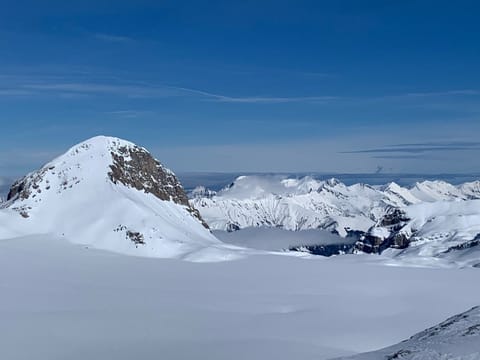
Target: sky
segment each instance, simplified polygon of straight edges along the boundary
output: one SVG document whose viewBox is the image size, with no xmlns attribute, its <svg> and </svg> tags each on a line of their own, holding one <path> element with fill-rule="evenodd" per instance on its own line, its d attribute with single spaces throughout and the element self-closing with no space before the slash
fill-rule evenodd
<svg viewBox="0 0 480 360">
<path fill-rule="evenodd" d="M 480 172 L 480 29 L 478 1 L 300 1 L 100 1 L 0 1 L 0 148 L 0 176 L 20 175 L 36 168 L 80 141 L 99 134 L 125 138 L 148 148 L 157 158 L 175 171 L 252 172 L 327 172 L 463 173 Z"/>
</svg>

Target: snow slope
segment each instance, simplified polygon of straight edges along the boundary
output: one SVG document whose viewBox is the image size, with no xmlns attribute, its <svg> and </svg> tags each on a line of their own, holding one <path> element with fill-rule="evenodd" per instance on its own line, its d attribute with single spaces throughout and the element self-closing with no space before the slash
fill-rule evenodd
<svg viewBox="0 0 480 360">
<path fill-rule="evenodd" d="M 320 360 L 374 350 L 394 344 L 453 315 L 480 304 L 479 269 L 438 269 L 384 266 L 380 256 L 350 255 L 326 258 L 316 256 L 309 259 L 273 255 L 251 256 L 236 261 L 209 263 L 194 263 L 184 261 L 127 256 L 77 245 L 49 236 L 32 236 L 0 241 L 0 358 L 11 360 L 93 359 L 142 360 L 158 359 L 181 360 L 194 359 L 269 360 Z"/>
<path fill-rule="evenodd" d="M 183 258 L 196 261 L 212 261 L 236 258 L 240 252 L 219 242 L 202 223 L 202 219 L 190 205 L 175 175 L 151 157 L 146 150 L 121 139 L 100 136 L 88 140 L 73 147 L 64 154 L 14 184 L 9 195 L 10 199 L 0 207 L 0 239 L 4 239 L 37 234 L 49 234 L 67 239 L 72 242 L 123 253 L 142 256 Z"/>
<path fill-rule="evenodd" d="M 435 326 L 423 331 L 396 345 L 381 350 L 342 359 L 361 360 L 392 360 L 396 359 L 411 360 L 439 360 L 443 359 L 460 360 L 473 360 L 480 359 L 480 306 L 476 306 L 468 311 L 454 316 Z"/>
<path fill-rule="evenodd" d="M 395 233 L 409 238 L 407 248 L 400 250 L 387 249 L 383 254 L 389 256 L 406 259 L 411 258 L 418 262 L 434 258 L 441 259 L 448 259 L 462 266 L 480 266 L 480 200 L 468 200 L 466 201 L 440 201 L 429 203 L 422 203 L 409 206 L 403 209 L 405 215 L 409 220 L 401 224 Z M 391 226 L 384 226 L 380 224 L 370 230 L 370 234 L 374 232 L 379 239 L 390 237 Z"/>
</svg>

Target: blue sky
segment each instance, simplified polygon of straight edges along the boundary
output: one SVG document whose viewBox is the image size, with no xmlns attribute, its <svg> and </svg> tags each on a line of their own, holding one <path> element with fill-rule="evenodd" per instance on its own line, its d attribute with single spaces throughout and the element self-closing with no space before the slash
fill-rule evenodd
<svg viewBox="0 0 480 360">
<path fill-rule="evenodd" d="M 163 162 L 176 171 L 260 171 L 373 172 L 380 167 L 387 172 L 480 172 L 480 24 L 478 20 L 480 6 L 477 1 L 66 1 L 18 1 L 3 4 L 0 19 L 0 175 L 21 174 L 40 165 L 72 145 L 94 135 L 103 134 L 126 138 L 149 148 Z"/>
</svg>

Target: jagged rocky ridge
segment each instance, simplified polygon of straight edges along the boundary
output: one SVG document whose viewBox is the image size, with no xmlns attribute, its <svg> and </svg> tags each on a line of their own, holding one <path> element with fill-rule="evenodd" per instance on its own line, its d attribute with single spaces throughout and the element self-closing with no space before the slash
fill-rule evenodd
<svg viewBox="0 0 480 360">
<path fill-rule="evenodd" d="M 70 241 L 104 249 L 144 256 L 169 257 L 180 257 L 195 260 L 208 260 L 225 259 L 235 255 L 212 235 L 198 211 L 189 203 L 186 193 L 174 173 L 162 165 L 147 150 L 127 141 L 116 138 L 99 136 L 78 144 L 40 169 L 29 174 L 12 185 L 5 202 L 0 204 L 0 239 L 46 233 L 66 238 Z"/>
<path fill-rule="evenodd" d="M 279 227 L 290 230 L 323 229 L 338 234 L 342 237 L 358 237 L 356 244 L 345 247 L 342 243 L 330 248 L 311 246 L 295 250 L 309 251 L 316 254 L 332 255 L 337 247 L 339 253 L 349 252 L 382 253 L 389 249 L 404 250 L 414 248 L 426 256 L 439 256 L 449 248 L 462 249 L 461 245 L 474 239 L 480 232 L 480 181 L 455 186 L 443 181 L 425 181 L 408 188 L 392 183 L 382 186 L 373 186 L 362 184 L 347 186 L 335 179 L 323 181 L 307 177 L 299 179 L 267 176 L 241 176 L 230 185 L 216 194 L 204 189 L 199 190 L 191 201 L 213 229 L 232 231 L 248 227 Z"/>
<path fill-rule="evenodd" d="M 476 306 L 468 311 L 454 316 L 437 325 L 425 330 L 398 344 L 376 351 L 344 358 L 343 360 L 429 360 L 437 359 L 468 360 L 480 359 L 480 306 Z"/>
</svg>

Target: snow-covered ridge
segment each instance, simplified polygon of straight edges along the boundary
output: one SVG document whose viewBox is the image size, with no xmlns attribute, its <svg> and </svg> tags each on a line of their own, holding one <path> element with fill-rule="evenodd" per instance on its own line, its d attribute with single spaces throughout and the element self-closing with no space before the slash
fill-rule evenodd
<svg viewBox="0 0 480 360">
<path fill-rule="evenodd" d="M 384 186 L 372 186 L 365 184 L 356 184 L 347 186 L 335 179 L 325 180 L 318 180 L 308 177 L 298 179 L 270 176 L 240 176 L 231 185 L 216 193 L 208 193 L 208 196 L 200 196 L 209 190 L 198 191 L 191 202 L 198 209 L 211 228 L 219 230 L 257 226 L 278 226 L 290 230 L 301 230 L 315 228 L 329 229 L 345 236 L 351 231 L 366 231 L 382 219 L 391 208 L 402 208 L 413 204 L 480 199 L 480 181 L 455 186 L 443 181 L 428 181 L 417 183 L 411 188 L 402 187 L 393 182 Z"/>
<path fill-rule="evenodd" d="M 404 251 L 415 251 L 418 256 L 440 256 L 451 248 L 459 246 L 474 239 L 480 232 L 480 180 L 455 186 L 444 181 L 426 181 L 417 183 L 411 187 L 402 187 L 395 183 L 379 186 L 372 186 L 365 184 L 356 184 L 348 186 L 335 179 L 319 180 L 309 177 L 299 179 L 271 176 L 241 176 L 230 185 L 216 194 L 203 197 L 198 196 L 190 200 L 191 204 L 199 210 L 202 216 L 212 229 L 229 231 L 258 226 L 280 227 L 289 230 L 324 229 L 338 234 L 343 237 L 355 236 L 360 239 L 351 251 L 372 252 L 381 252 L 391 248 L 398 249 L 413 248 Z"/>
<path fill-rule="evenodd" d="M 49 234 L 81 244 L 134 255 L 162 257 L 179 257 L 194 260 L 218 260 L 227 259 L 235 255 L 212 235 L 196 209 L 189 204 L 187 196 L 175 175 L 151 156 L 147 150 L 127 141 L 112 137 L 98 136 L 77 145 L 44 166 L 14 183 L 5 202 L 0 205 L 0 239 L 36 234 Z"/>
<path fill-rule="evenodd" d="M 476 306 L 468 311 L 454 316 L 433 327 L 427 329 L 396 345 L 380 350 L 341 359 L 360 360 L 392 360 L 396 359 L 411 360 L 423 360 L 444 359 L 467 360 L 480 359 L 480 306 Z"/>
</svg>

